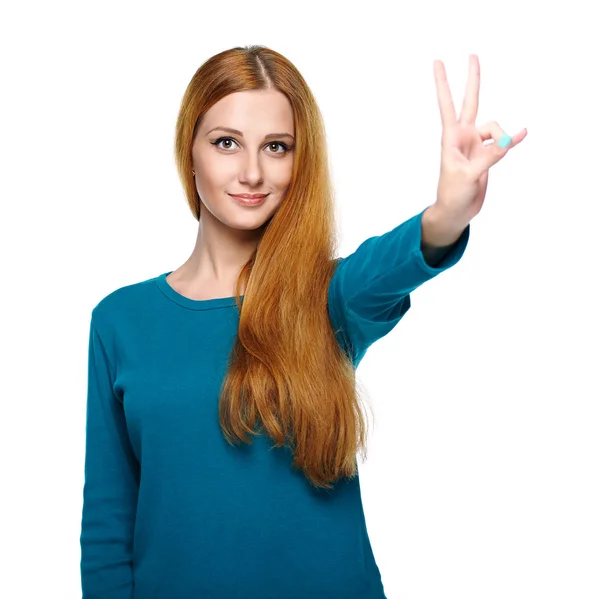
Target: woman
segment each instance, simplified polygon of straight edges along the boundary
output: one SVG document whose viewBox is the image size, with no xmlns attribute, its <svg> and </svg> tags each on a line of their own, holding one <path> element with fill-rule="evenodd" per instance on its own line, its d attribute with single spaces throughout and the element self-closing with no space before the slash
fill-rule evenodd
<svg viewBox="0 0 600 599">
<path fill-rule="evenodd" d="M 472 57 L 468 91 L 461 118 L 457 121 L 442 63 L 436 60 L 436 79 L 443 124 L 442 165 L 436 203 L 385 234 L 367 239 L 348 257 L 335 259 L 334 204 L 327 159 L 325 131 L 317 103 L 297 69 L 279 53 L 260 46 L 234 48 L 212 57 L 195 73 L 183 98 L 176 129 L 176 162 L 190 208 L 199 225 L 195 247 L 189 259 L 176 270 L 111 292 L 93 309 L 90 328 L 84 497 L 81 538 L 81 574 L 84 599 L 297 599 L 382 599 L 386 597 L 367 533 L 361 501 L 356 452 L 365 455 L 366 428 L 354 372 L 369 346 L 392 330 L 410 307 L 410 292 L 458 262 L 468 243 L 469 223 L 481 208 L 487 182 L 487 169 L 524 138 L 523 131 L 505 147 L 484 145 L 482 141 L 503 136 L 497 124 L 475 129 L 479 76 L 477 57 Z"/>
</svg>

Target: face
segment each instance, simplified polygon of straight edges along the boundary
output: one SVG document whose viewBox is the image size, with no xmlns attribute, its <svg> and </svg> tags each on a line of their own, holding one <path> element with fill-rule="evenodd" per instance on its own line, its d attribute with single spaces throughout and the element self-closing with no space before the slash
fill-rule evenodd
<svg viewBox="0 0 600 599">
<path fill-rule="evenodd" d="M 276 90 L 262 91 L 253 90 L 233 93 L 220 100 L 206 112 L 197 133 L 192 148 L 193 169 L 195 173 L 196 187 L 202 203 L 200 221 L 208 219 L 235 229 L 248 231 L 257 229 L 273 216 L 285 195 L 291 179 L 293 164 L 294 129 L 293 112 L 290 102 L 284 94 Z M 241 205 L 229 194 L 269 194 L 260 205 L 253 206 Z M 238 132 L 227 131 L 221 128 L 234 129 Z"/>
</svg>

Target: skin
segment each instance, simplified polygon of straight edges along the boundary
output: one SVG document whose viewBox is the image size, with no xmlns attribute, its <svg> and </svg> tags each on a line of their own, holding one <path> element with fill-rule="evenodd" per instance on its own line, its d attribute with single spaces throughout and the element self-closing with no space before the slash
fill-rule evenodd
<svg viewBox="0 0 600 599">
<path fill-rule="evenodd" d="M 442 145 L 440 176 L 438 184 L 436 202 L 424 212 L 422 220 L 422 239 L 421 250 L 426 261 L 431 265 L 437 265 L 471 221 L 481 211 L 486 193 L 490 168 L 507 155 L 509 151 L 524 140 L 528 132 L 525 127 L 510 138 L 495 120 L 480 126 L 475 126 L 479 103 L 480 77 L 480 65 L 478 55 L 469 55 L 469 75 L 460 115 L 457 117 L 454 103 L 448 83 L 444 63 L 440 60 L 434 61 L 434 74 L 442 124 Z M 502 147 L 499 143 L 504 136 L 510 143 Z M 496 143 L 486 144 L 490 139 Z"/>
<path fill-rule="evenodd" d="M 495 120 L 480 126 L 476 125 L 479 102 L 480 78 L 480 65 L 478 55 L 469 55 L 469 74 L 461 111 L 458 117 L 447 79 L 444 63 L 440 60 L 434 61 L 434 74 L 442 124 L 441 164 L 436 203 L 428 209 L 430 216 L 423 234 L 423 240 L 430 245 L 443 246 L 453 243 L 468 224 L 481 211 L 486 193 L 490 168 L 496 164 L 525 139 L 528 133 L 526 127 L 511 136 L 510 143 L 504 148 L 497 143 L 507 133 Z M 483 144 L 489 140 L 494 140 L 493 144 Z"/>
<path fill-rule="evenodd" d="M 276 90 L 262 91 L 253 90 L 233 93 L 218 102 L 207 111 L 194 139 L 192 150 L 192 157 L 196 186 L 202 205 L 196 241 L 192 254 L 185 263 L 167 277 L 168 282 L 180 293 L 193 299 L 208 299 L 232 296 L 239 271 L 255 249 L 263 231 L 263 225 L 274 215 L 285 196 L 292 176 L 294 149 L 294 139 L 282 136 L 265 140 L 266 135 L 277 133 L 295 134 L 292 107 L 285 95 Z M 227 193 L 269 193 L 268 197 L 260 206 L 252 207 L 241 206 Z M 239 130 L 244 136 L 220 130 L 210 132 L 213 128 L 222 126 Z M 286 144 L 288 151 L 280 144 Z"/>
</svg>

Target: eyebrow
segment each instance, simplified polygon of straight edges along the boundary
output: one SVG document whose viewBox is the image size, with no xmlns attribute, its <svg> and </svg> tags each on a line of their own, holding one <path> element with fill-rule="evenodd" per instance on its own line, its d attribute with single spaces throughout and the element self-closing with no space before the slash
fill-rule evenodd
<svg viewBox="0 0 600 599">
<path fill-rule="evenodd" d="M 219 126 L 210 130 L 206 135 L 207 135 L 216 130 L 220 130 L 238 135 L 243 138 L 243 134 L 241 131 L 231 128 Z M 270 139 L 286 137 L 294 140 L 294 138 L 291 134 L 287 133 L 273 133 L 265 136 L 264 140 Z"/>
</svg>

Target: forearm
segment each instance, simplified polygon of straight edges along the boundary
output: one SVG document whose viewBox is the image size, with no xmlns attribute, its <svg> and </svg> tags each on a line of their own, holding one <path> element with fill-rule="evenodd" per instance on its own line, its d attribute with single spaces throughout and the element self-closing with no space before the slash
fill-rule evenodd
<svg viewBox="0 0 600 599">
<path fill-rule="evenodd" d="M 439 213 L 434 204 L 426 209 L 422 216 L 422 222 L 421 249 L 424 259 L 430 266 L 434 266 L 441 262 L 446 255 L 460 236 L 468 224 L 455 222 Z"/>
</svg>

